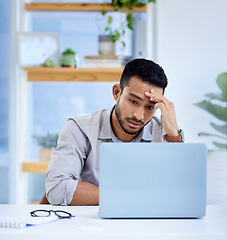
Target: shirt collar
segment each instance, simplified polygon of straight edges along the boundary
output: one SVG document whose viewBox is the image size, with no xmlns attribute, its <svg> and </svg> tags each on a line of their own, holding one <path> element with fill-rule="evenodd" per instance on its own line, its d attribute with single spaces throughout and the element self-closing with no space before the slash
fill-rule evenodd
<svg viewBox="0 0 227 240">
<path fill-rule="evenodd" d="M 111 108 L 106 111 L 104 111 L 102 120 L 101 124 L 100 128 L 101 126 L 100 132 L 98 138 L 98 139 L 103 140 L 112 140 L 114 135 L 114 133 L 113 133 L 110 121 L 112 112 L 114 108 L 115 107 Z"/>
<path fill-rule="evenodd" d="M 140 134 L 139 133 L 138 138 L 140 135 L 140 141 L 143 142 L 151 142 L 153 141 L 152 132 L 152 126 L 153 124 L 152 119 L 142 130 Z"/>
</svg>

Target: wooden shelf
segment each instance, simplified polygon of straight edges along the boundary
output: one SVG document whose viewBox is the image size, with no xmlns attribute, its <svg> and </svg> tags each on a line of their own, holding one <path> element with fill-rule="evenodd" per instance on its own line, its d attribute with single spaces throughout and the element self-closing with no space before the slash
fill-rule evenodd
<svg viewBox="0 0 227 240">
<path fill-rule="evenodd" d="M 115 11 L 115 10 L 112 4 L 96 3 L 59 3 L 37 2 L 34 2 L 30 3 L 26 3 L 25 6 L 26 10 L 29 11 L 100 11 L 104 9 L 107 11 Z M 137 7 L 133 9 L 133 11 L 138 12 L 146 12 L 147 6 L 146 8 L 146 5 L 142 7 Z M 121 11 L 125 11 L 129 10 L 129 8 L 122 8 Z"/>
<path fill-rule="evenodd" d="M 49 162 L 26 162 L 22 163 L 22 170 L 23 172 L 34 173 L 46 173 L 47 171 L 47 167 L 48 169 Z"/>
<path fill-rule="evenodd" d="M 28 78 L 27 76 L 28 81 L 51 81 L 49 82 L 58 81 L 67 81 L 71 82 L 75 81 L 98 82 L 119 82 L 123 69 L 124 68 L 75 68 L 57 67 L 53 68 L 45 67 L 27 67 L 23 69 L 28 72 Z"/>
</svg>

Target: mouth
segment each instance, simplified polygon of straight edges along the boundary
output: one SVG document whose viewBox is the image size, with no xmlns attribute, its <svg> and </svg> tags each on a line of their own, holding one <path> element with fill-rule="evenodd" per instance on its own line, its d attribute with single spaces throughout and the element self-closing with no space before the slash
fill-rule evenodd
<svg viewBox="0 0 227 240">
<path fill-rule="evenodd" d="M 141 128 L 143 125 L 142 123 L 131 120 L 127 120 L 129 127 L 135 129 Z"/>
</svg>

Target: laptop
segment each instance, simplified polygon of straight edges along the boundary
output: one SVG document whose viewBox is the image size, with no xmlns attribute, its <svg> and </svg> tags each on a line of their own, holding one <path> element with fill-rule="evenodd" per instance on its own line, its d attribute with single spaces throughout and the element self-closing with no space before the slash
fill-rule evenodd
<svg viewBox="0 0 227 240">
<path fill-rule="evenodd" d="M 206 212 L 206 160 L 207 150 L 205 144 L 197 143 L 103 143 L 100 145 L 99 168 L 99 214 L 101 218 L 202 218 Z"/>
</svg>

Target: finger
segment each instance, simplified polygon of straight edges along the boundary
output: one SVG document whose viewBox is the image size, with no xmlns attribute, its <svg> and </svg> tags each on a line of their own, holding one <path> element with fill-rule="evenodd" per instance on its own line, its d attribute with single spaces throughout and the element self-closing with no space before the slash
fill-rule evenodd
<svg viewBox="0 0 227 240">
<path fill-rule="evenodd" d="M 159 108 L 161 112 L 161 113 L 164 118 L 169 116 L 169 113 L 170 115 L 172 111 L 173 112 L 171 108 L 166 107 L 166 105 L 162 102 L 158 102 L 160 103 L 156 103 L 154 108 L 155 110 Z"/>
<path fill-rule="evenodd" d="M 163 112 L 166 110 L 166 107 L 164 103 L 160 102 L 159 102 L 155 104 L 154 108 L 155 110 L 160 109 L 162 113 Z"/>
<path fill-rule="evenodd" d="M 158 102 L 157 104 L 156 102 L 154 109 L 158 109 L 159 108 L 164 116 L 166 116 L 171 113 L 174 113 L 175 115 L 175 108 L 173 103 L 171 102 L 170 101 L 168 106 L 162 102 Z"/>
<path fill-rule="evenodd" d="M 166 108 L 171 109 L 175 108 L 174 107 L 174 104 L 165 97 L 165 96 L 154 91 L 152 96 L 150 97 L 154 100 L 152 101 L 163 102 L 165 104 Z"/>
<path fill-rule="evenodd" d="M 145 95 L 149 97 L 151 101 L 156 102 L 163 102 L 166 106 L 168 108 L 172 107 L 171 106 L 171 102 L 162 95 L 153 90 L 149 91 L 151 92 L 145 92 Z"/>
</svg>

